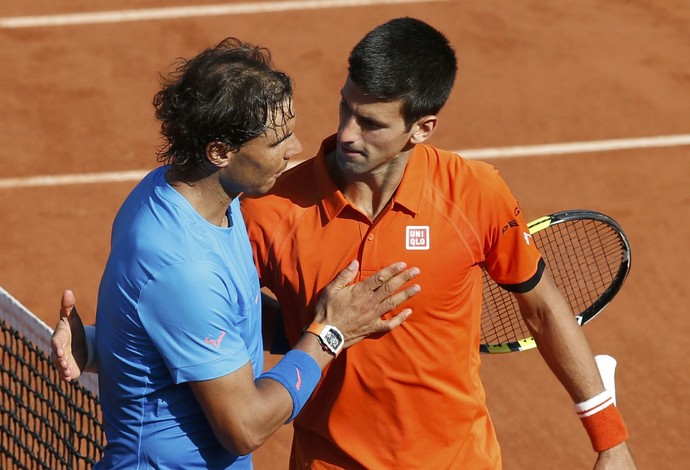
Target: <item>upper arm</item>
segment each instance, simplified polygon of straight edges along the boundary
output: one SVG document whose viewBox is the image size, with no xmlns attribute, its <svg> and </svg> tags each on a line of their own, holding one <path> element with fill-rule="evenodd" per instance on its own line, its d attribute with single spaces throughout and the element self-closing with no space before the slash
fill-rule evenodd
<svg viewBox="0 0 690 470">
<path fill-rule="evenodd" d="M 476 214 L 482 246 L 483 266 L 495 282 L 511 292 L 519 291 L 526 292 L 534 287 L 534 281 L 538 281 L 543 267 L 540 254 L 531 236 L 518 201 L 496 170 L 491 167 L 481 166 L 481 182 L 483 190 L 477 193 Z"/>
<path fill-rule="evenodd" d="M 223 281 L 221 274 L 214 272 L 212 265 L 201 263 L 183 263 L 158 272 L 141 291 L 137 309 L 141 322 L 156 350 L 167 367 L 174 383 L 215 379 L 238 369 L 252 360 L 243 331 L 249 328 L 249 314 L 240 308 L 236 292 L 229 292 L 230 286 Z M 259 334 L 258 318 L 255 334 Z"/>
<path fill-rule="evenodd" d="M 187 266 L 180 266 L 158 274 L 142 291 L 139 307 L 140 315 L 152 341 L 165 362 L 175 384 L 188 383 L 204 413 L 218 441 L 230 452 L 241 455 L 249 453 L 265 442 L 288 418 L 292 410 L 292 400 L 287 390 L 277 382 L 270 380 L 255 381 L 255 377 L 262 372 L 263 364 L 248 347 L 260 336 L 260 320 L 252 298 L 246 311 L 238 297 L 239 293 L 229 291 L 230 287 L 208 267 L 198 264 Z M 179 289 L 180 285 L 191 286 L 187 289 Z"/>
<path fill-rule="evenodd" d="M 249 453 L 265 442 L 288 418 L 292 410 L 292 401 L 288 392 L 283 386 L 272 380 L 255 381 L 255 377 L 262 372 L 263 362 L 255 355 L 263 352 L 250 350 L 248 345 L 259 342 L 260 322 L 258 307 L 249 292 L 243 296 L 226 283 L 208 264 L 191 263 L 172 267 L 157 274 L 142 291 L 138 308 L 142 321 L 151 339 L 166 365 L 174 383 L 188 383 L 220 443 L 230 452 L 241 455 Z M 188 288 L 180 289 L 181 284 Z"/>
<path fill-rule="evenodd" d="M 527 325 L 533 333 L 541 331 L 545 322 L 557 319 L 575 323 L 574 316 L 568 304 L 556 285 L 548 269 L 545 269 L 536 285 L 530 290 L 521 293 L 513 292 L 518 304 L 522 315 Z"/>
</svg>

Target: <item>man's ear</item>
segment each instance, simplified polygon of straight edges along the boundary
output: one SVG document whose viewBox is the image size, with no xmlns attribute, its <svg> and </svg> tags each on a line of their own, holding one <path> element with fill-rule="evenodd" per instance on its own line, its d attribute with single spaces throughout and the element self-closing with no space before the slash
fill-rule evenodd
<svg viewBox="0 0 690 470">
<path fill-rule="evenodd" d="M 218 141 L 213 141 L 208 143 L 205 150 L 206 158 L 212 165 L 219 168 L 227 166 L 232 155 L 233 154 L 225 143 Z"/>
<path fill-rule="evenodd" d="M 413 131 L 410 138 L 410 142 L 416 144 L 422 143 L 430 137 L 434 132 L 436 128 L 438 119 L 436 115 L 427 115 L 422 118 L 415 123 L 413 127 Z"/>
</svg>

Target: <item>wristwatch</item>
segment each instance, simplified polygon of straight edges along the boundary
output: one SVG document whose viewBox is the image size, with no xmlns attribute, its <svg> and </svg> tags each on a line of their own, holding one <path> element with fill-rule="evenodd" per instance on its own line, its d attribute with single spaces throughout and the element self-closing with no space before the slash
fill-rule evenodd
<svg viewBox="0 0 690 470">
<path fill-rule="evenodd" d="M 345 341 L 343 334 L 335 326 L 318 323 L 311 323 L 306 329 L 305 331 L 316 335 L 323 349 L 330 354 L 336 357 L 342 349 Z"/>
</svg>

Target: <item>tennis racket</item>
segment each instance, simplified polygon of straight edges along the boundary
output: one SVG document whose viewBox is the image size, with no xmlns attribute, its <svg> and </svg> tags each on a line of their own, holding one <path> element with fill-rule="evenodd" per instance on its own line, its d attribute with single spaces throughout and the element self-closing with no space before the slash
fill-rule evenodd
<svg viewBox="0 0 690 470">
<path fill-rule="evenodd" d="M 557 286 L 576 315 L 577 323 L 582 326 L 591 320 L 605 308 L 619 291 L 629 273 L 631 262 L 630 244 L 620 225 L 608 215 L 588 210 L 571 210 L 552 214 L 527 223 L 530 233 L 554 279 Z M 495 283 L 484 270 L 482 324 L 480 353 L 504 353 L 534 349 L 537 345 L 523 320 L 514 297 Z"/>
</svg>

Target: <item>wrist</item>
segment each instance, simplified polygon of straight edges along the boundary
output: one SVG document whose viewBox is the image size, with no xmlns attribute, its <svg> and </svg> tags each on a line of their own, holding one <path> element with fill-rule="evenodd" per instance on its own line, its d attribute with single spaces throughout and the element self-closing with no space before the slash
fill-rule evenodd
<svg viewBox="0 0 690 470">
<path fill-rule="evenodd" d="M 274 367 L 260 376 L 259 379 L 271 379 L 281 384 L 289 392 L 293 405 L 293 411 L 285 423 L 288 423 L 295 419 L 311 395 L 321 378 L 321 368 L 317 361 L 309 354 L 304 351 L 293 349 L 287 353 Z"/>
<path fill-rule="evenodd" d="M 316 336 L 323 350 L 335 358 L 342 350 L 345 342 L 345 338 L 342 332 L 335 326 L 317 322 L 313 322 L 305 328 L 303 334 L 311 334 Z"/>
<path fill-rule="evenodd" d="M 627 429 L 620 414 L 613 401 L 613 398 L 608 391 L 605 391 L 585 401 L 574 405 L 576 412 L 587 432 L 593 447 L 596 452 L 602 452 L 617 446 L 625 442 L 629 436 Z"/>
</svg>

